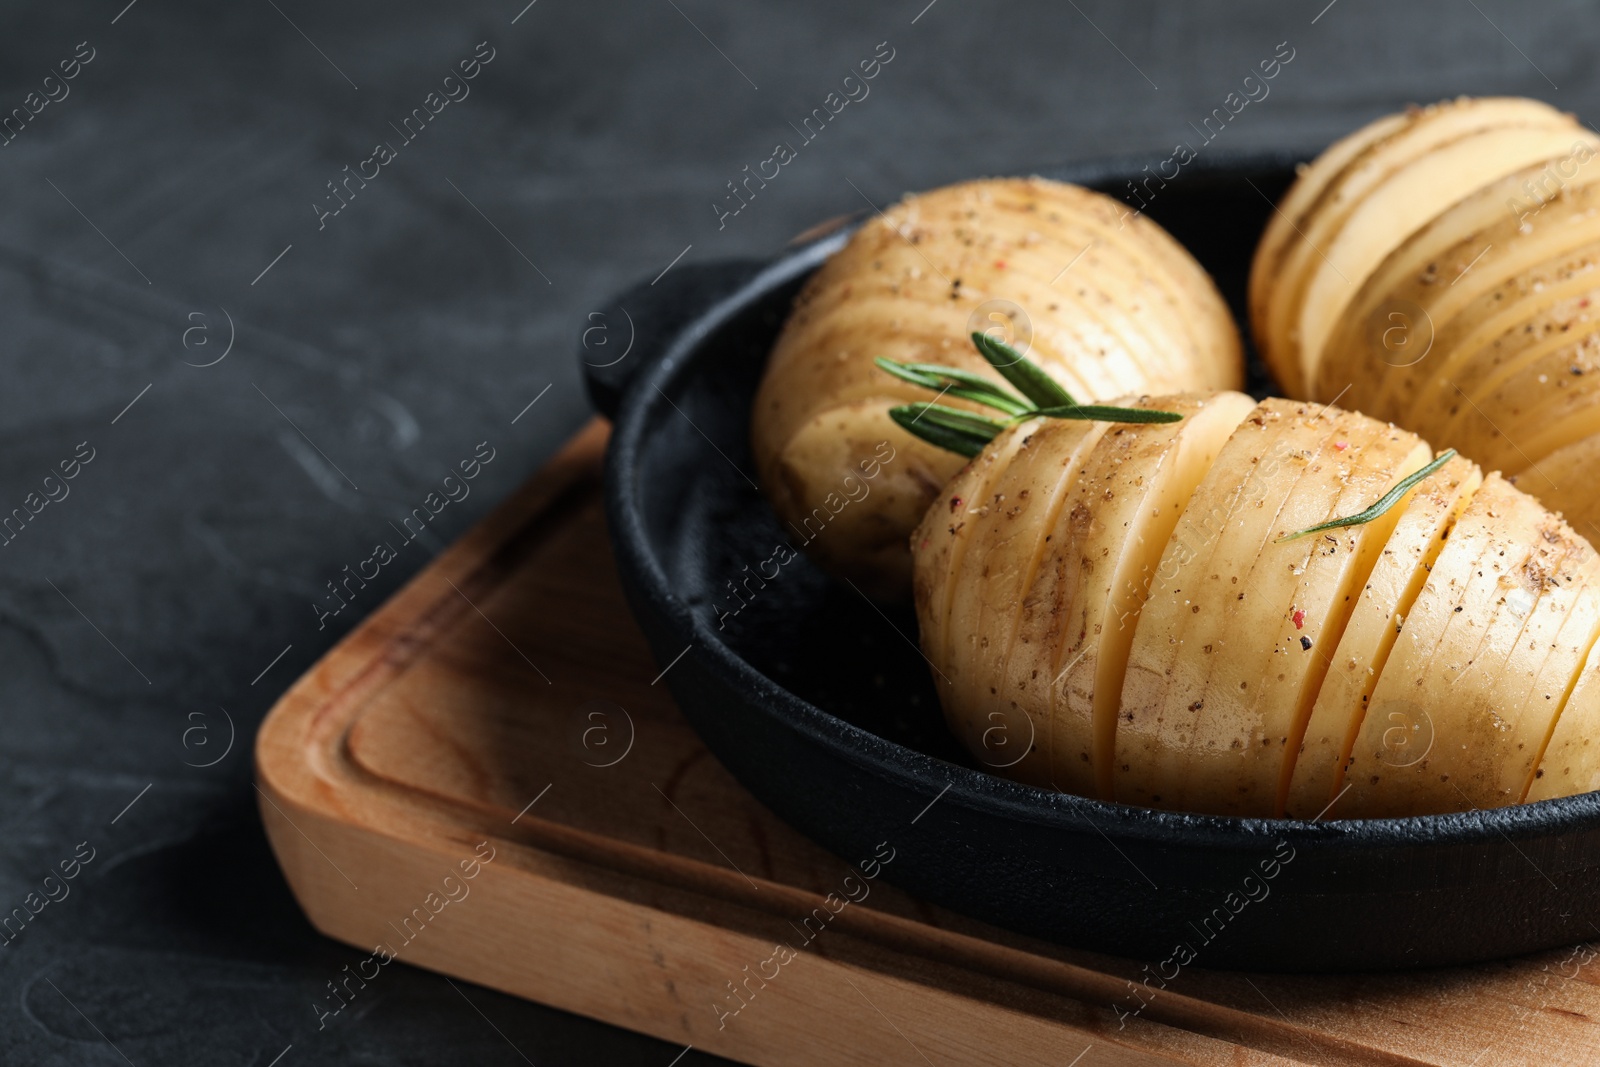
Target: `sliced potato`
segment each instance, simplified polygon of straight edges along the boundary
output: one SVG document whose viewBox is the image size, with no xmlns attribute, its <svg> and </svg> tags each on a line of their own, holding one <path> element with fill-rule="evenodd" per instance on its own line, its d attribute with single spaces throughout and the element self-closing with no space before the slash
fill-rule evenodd
<svg viewBox="0 0 1600 1067">
<path fill-rule="evenodd" d="M 1531 374 L 1492 395 L 1489 400 L 1505 404 L 1506 425 L 1501 432 L 1523 462 L 1512 467 L 1520 473 L 1542 458 L 1600 431 L 1600 350 L 1600 339 L 1592 329 L 1571 343 L 1545 355 Z"/>
<path fill-rule="evenodd" d="M 1396 510 L 1402 512 L 1377 563 L 1369 575 L 1337 647 L 1302 736 L 1285 805 L 1287 815 L 1313 819 L 1327 811 L 1342 785 L 1345 767 L 1378 680 L 1415 601 L 1454 524 L 1483 480 L 1477 465 L 1458 457 L 1419 484 Z"/>
<path fill-rule="evenodd" d="M 1311 440 L 1277 472 L 1268 471 L 1259 495 L 1249 491 L 1230 512 L 1213 551 L 1194 560 L 1178 608 L 1191 616 L 1182 636 L 1184 666 L 1165 681 L 1151 730 L 1151 703 L 1141 679 L 1141 646 L 1160 645 L 1166 629 L 1147 606 L 1140 619 L 1124 693 L 1118 745 L 1118 795 L 1154 805 L 1269 816 L 1280 812 L 1303 725 L 1355 597 L 1398 515 L 1393 509 L 1372 523 L 1280 544 L 1275 538 L 1362 509 L 1432 457 L 1415 436 L 1343 411 L 1323 417 L 1299 404 L 1283 414 L 1303 423 Z M 1158 789 L 1132 753 L 1153 734 L 1160 747 L 1183 761 L 1187 773 Z M 1225 484 L 1235 476 L 1227 449 L 1207 480 Z M 1203 503 L 1209 495 L 1203 482 L 1194 503 Z"/>
<path fill-rule="evenodd" d="M 992 506 L 990 488 L 1002 472 L 1009 470 L 1016 453 L 1028 438 L 1026 434 L 1013 431 L 1002 435 L 969 462 L 945 488 L 937 503 L 925 512 L 914 533 L 914 587 L 922 649 L 935 668 L 939 685 L 950 685 L 949 680 L 936 664 L 954 662 L 955 651 L 950 642 L 953 632 L 949 625 L 953 600 L 969 546 Z"/>
<path fill-rule="evenodd" d="M 1303 164 L 1298 168 L 1297 179 L 1277 205 L 1254 254 L 1249 281 L 1249 307 L 1253 334 L 1258 338 L 1266 337 L 1269 327 L 1269 301 L 1284 273 L 1284 262 L 1295 238 L 1302 234 L 1307 215 L 1318 207 L 1326 189 L 1350 165 L 1374 144 L 1390 136 L 1414 120 L 1415 112 L 1405 112 L 1384 117 L 1358 129 L 1324 150 L 1314 164 Z M 1304 394 L 1307 384 L 1302 380 L 1297 361 L 1285 361 L 1272 367 L 1284 388 L 1292 395 Z"/>
<path fill-rule="evenodd" d="M 1381 295 L 1388 308 L 1413 303 L 1426 315 L 1433 350 L 1425 360 L 1402 368 L 1370 367 L 1375 376 L 1368 384 L 1381 386 L 1370 403 L 1400 420 L 1438 418 L 1441 410 L 1452 412 L 1466 403 L 1477 366 L 1499 363 L 1514 369 L 1545 304 L 1573 296 L 1580 301 L 1600 237 L 1600 164 L 1592 165 L 1531 223 L 1519 223 L 1515 215 L 1502 209 L 1497 225 L 1473 231 L 1447 251 L 1434 254 L 1426 273 L 1401 289 L 1387 287 L 1392 274 L 1386 267 L 1374 281 L 1369 299 Z M 1489 187 L 1473 206 L 1476 212 L 1492 209 L 1494 193 L 1508 191 L 1505 185 Z M 1463 220 L 1454 210 L 1441 219 L 1441 227 Z M 1351 323 L 1341 330 L 1348 345 Z"/>
<path fill-rule="evenodd" d="M 1030 586 L 1063 503 L 1083 461 L 1110 424 L 1100 422 L 1041 419 L 1025 423 L 1012 462 L 995 477 L 981 506 L 987 510 L 967 549 L 965 569 L 978 571 L 983 582 L 956 582 L 947 620 L 947 646 L 954 650 L 946 670 L 950 700 L 960 706 L 987 705 L 990 710 L 979 721 L 963 716 L 950 721 L 953 729 L 982 762 L 1027 781 L 1048 784 L 1049 774 L 1044 746 L 1048 733 L 1048 719 L 1036 708 L 1022 708 L 1002 695 L 1008 654 L 1022 616 L 1016 605 Z"/>
<path fill-rule="evenodd" d="M 1300 363 L 1305 380 L 1314 380 L 1325 340 L 1360 285 L 1403 240 L 1427 221 L 1427 212 L 1452 204 L 1489 182 L 1536 163 L 1558 157 L 1570 150 L 1575 137 L 1570 130 L 1509 127 L 1485 131 L 1434 150 L 1364 199 L 1325 249 L 1326 262 L 1313 273 L 1306 287 L 1297 324 Z M 1600 137 L 1587 136 L 1593 144 L 1600 147 Z"/>
<path fill-rule="evenodd" d="M 1197 716 L 1203 712 L 1211 659 L 1226 640 L 1226 604 L 1237 598 L 1301 478 L 1333 444 L 1340 412 L 1288 401 L 1267 400 L 1240 424 L 1191 498 L 1163 554 L 1158 573 L 1174 577 L 1152 586 L 1136 627 L 1122 690 L 1114 760 L 1114 795 L 1120 801 L 1155 806 L 1184 806 L 1192 790 L 1207 791 L 1208 783 L 1192 781 L 1192 736 Z"/>
<path fill-rule="evenodd" d="M 1600 469 L 1600 434 L 1577 441 L 1543 458 L 1513 479 L 1518 488 L 1535 496 L 1552 509 L 1562 513 L 1571 526 L 1594 544 L 1600 544 L 1600 493 L 1595 492 L 1595 472 Z"/>
<path fill-rule="evenodd" d="M 1592 644 L 1575 681 L 1575 685 L 1543 750 L 1538 768 L 1525 796 L 1525 803 L 1600 790 L 1600 644 Z"/>
<path fill-rule="evenodd" d="M 817 542 L 819 563 L 878 598 L 903 597 L 910 587 L 909 515 L 922 513 L 957 466 L 925 442 L 898 433 L 886 414 L 893 405 L 929 399 L 928 395 L 881 372 L 873 358 L 950 364 L 1000 380 L 969 344 L 970 330 L 1002 328 L 1074 396 L 1082 400 L 1132 394 L 1234 388 L 1243 380 L 1239 341 L 1223 301 L 1200 266 L 1159 227 L 1107 196 L 1044 179 L 995 179 L 960 184 L 912 197 L 871 219 L 806 283 L 771 355 L 751 413 L 751 445 L 759 480 L 782 521 L 798 526 L 840 488 L 839 479 L 883 441 L 891 442 L 906 470 L 894 478 L 894 493 L 874 493 L 856 504 L 850 522 L 872 533 L 856 547 L 844 537 Z M 836 445 L 815 439 L 840 420 L 829 417 L 839 408 L 849 439 Z M 955 407 L 971 407 L 966 400 L 946 399 Z"/>
<path fill-rule="evenodd" d="M 1231 396 L 1202 403 L 1195 397 L 1139 398 L 1137 405 L 1184 413 L 1182 423 L 1090 430 L 1038 420 L 1002 433 L 956 481 L 958 492 L 985 492 L 981 508 L 954 497 L 961 521 L 942 503 L 925 515 L 916 545 L 919 624 L 951 728 L 986 766 L 1023 780 L 1149 806 L 1252 816 L 1400 816 L 1510 804 L 1563 791 L 1600 774 L 1581 740 L 1600 703 L 1581 674 L 1600 633 L 1600 555 L 1535 499 L 1458 456 L 1442 460 L 1411 485 L 1432 452 L 1411 434 L 1357 414 L 1302 403 Z"/>
<path fill-rule="evenodd" d="M 1351 754 L 1344 794 L 1334 806 L 1334 816 L 1410 815 L 1519 803 L 1569 688 L 1589 649 L 1600 613 L 1594 585 L 1600 574 L 1600 560 L 1586 541 L 1527 496 L 1491 474 L 1466 508 L 1434 565 L 1385 666 Z"/>
<path fill-rule="evenodd" d="M 1284 381 L 1316 398 L 1341 402 L 1414 430 L 1439 447 L 1452 446 L 1491 469 L 1499 468 L 1593 536 L 1600 530 L 1600 496 L 1586 467 L 1600 452 L 1600 335 L 1600 136 L 1537 102 L 1461 102 L 1446 106 L 1454 117 L 1391 116 L 1352 136 L 1309 167 L 1285 200 L 1296 212 L 1271 224 L 1258 252 L 1251 285 L 1258 343 Z M 1390 243 L 1389 250 L 1363 275 L 1339 249 L 1341 241 L 1366 253 Z M 1387 223 L 1350 234 L 1363 214 L 1376 220 L 1393 211 Z M 1320 354 L 1315 352 L 1316 330 L 1294 332 L 1318 320 L 1327 326 Z M 1359 290 L 1352 299 L 1334 279 L 1341 271 Z M 1291 354 L 1306 373 L 1286 374 L 1282 366 Z M 1425 177 L 1451 171 L 1446 185 Z M 1453 122 L 1462 136 L 1439 136 Z M 1485 150 L 1496 143 L 1515 151 Z M 1401 238 L 1390 242 L 1385 225 Z"/>
<path fill-rule="evenodd" d="M 792 502 L 785 531 L 794 547 L 805 550 L 825 566 L 837 562 L 875 560 L 892 567 L 905 552 L 903 529 L 921 519 L 930 490 L 936 492 L 962 467 L 962 456 L 918 447 L 922 442 L 883 418 L 881 403 L 859 401 L 823 410 L 791 437 L 777 463 L 777 481 L 769 486 L 770 494 Z M 816 500 L 812 509 L 801 513 L 798 501 Z"/>
<path fill-rule="evenodd" d="M 1504 131 L 1580 131 L 1571 119 L 1538 102 L 1511 97 L 1453 101 L 1410 111 L 1398 122 L 1379 120 L 1388 132 L 1373 138 L 1348 159 L 1342 151 L 1312 164 L 1296 184 L 1317 183 L 1322 189 L 1297 223 L 1275 215 L 1263 240 L 1287 249 L 1272 260 L 1256 260 L 1262 276 L 1264 314 L 1257 318 L 1257 342 L 1279 379 L 1298 392 L 1315 379 L 1316 352 L 1306 349 L 1307 338 L 1303 319 L 1314 300 L 1312 287 L 1332 285 L 1322 277 L 1336 279 L 1342 288 L 1341 301 L 1354 294 L 1384 255 L 1453 199 L 1448 193 L 1464 185 L 1463 194 L 1477 187 L 1466 176 L 1481 168 L 1501 166 L 1485 137 Z M 1430 191 L 1417 188 L 1425 182 L 1415 172 L 1440 151 L 1454 152 L 1464 168 Z M 1390 221 L 1408 205 L 1425 205 L 1430 211 L 1413 209 L 1397 226 Z"/>
<path fill-rule="evenodd" d="M 1579 164 L 1575 158 L 1531 166 L 1486 186 L 1439 214 L 1395 250 L 1368 278 L 1327 341 L 1314 385 L 1314 394 L 1343 395 L 1341 401 L 1405 425 L 1413 413 L 1456 398 L 1451 383 L 1474 351 L 1528 315 L 1521 299 L 1541 284 L 1549 263 L 1597 240 L 1594 183 L 1600 179 L 1600 164 L 1593 158 Z M 1551 176 L 1560 178 L 1569 162 L 1564 189 L 1530 218 L 1509 209 L 1526 188 Z"/>
<path fill-rule="evenodd" d="M 1534 435 L 1562 429 L 1568 414 L 1588 407 L 1584 387 L 1596 384 L 1580 380 L 1587 370 L 1600 369 L 1594 354 L 1600 338 L 1600 247 L 1598 243 L 1581 257 L 1588 261 L 1571 277 L 1565 264 L 1553 267 L 1544 294 L 1518 304 L 1525 313 L 1458 370 L 1448 386 L 1454 395 L 1424 415 L 1440 439 L 1471 443 L 1485 463 L 1513 471 L 1525 468 L 1531 455 L 1548 453 L 1554 448 L 1533 441 Z M 1477 448 L 1475 442 L 1487 436 L 1491 443 L 1515 442 L 1517 447 Z"/>
<path fill-rule="evenodd" d="M 1052 786 L 1076 793 L 1110 799 L 1112 748 L 1122 679 L 1137 616 L 1171 532 L 1195 488 L 1238 423 L 1255 408 L 1255 401 L 1240 393 L 1223 393 L 1212 397 L 1146 398 L 1138 403 L 1184 414 L 1181 423 L 1113 426 L 1089 454 L 1048 538 L 1049 547 L 1030 589 L 1018 607 L 1020 623 L 1010 657 L 1004 694 L 1010 706 L 1048 707 L 1047 755 Z"/>
</svg>

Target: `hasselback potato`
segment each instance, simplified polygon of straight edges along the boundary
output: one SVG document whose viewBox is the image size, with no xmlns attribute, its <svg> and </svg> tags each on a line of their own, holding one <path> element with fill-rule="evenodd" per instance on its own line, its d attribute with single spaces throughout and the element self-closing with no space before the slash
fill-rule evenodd
<svg viewBox="0 0 1600 1067">
<path fill-rule="evenodd" d="M 1460 100 L 1381 119 L 1330 148 L 1303 172 L 1280 206 L 1258 248 L 1251 280 L 1252 323 L 1258 346 L 1291 395 L 1343 404 L 1418 432 L 1439 447 L 1453 446 L 1563 513 L 1586 537 L 1600 537 L 1600 493 L 1590 473 L 1600 454 L 1600 166 L 1600 137 L 1568 116 L 1530 99 Z"/>
<path fill-rule="evenodd" d="M 877 597 L 904 597 L 909 588 L 908 535 L 962 461 L 908 434 L 888 421 L 887 408 L 925 394 L 874 370 L 873 357 L 950 363 L 1000 380 L 966 341 L 970 330 L 986 330 L 1019 347 L 1078 398 L 1238 387 L 1243 373 L 1238 338 L 1225 306 L 1204 270 L 1160 227 L 1109 198 L 1072 185 L 1033 178 L 972 181 L 910 197 L 867 222 L 806 284 L 776 344 L 752 410 L 751 446 L 762 486 L 779 516 L 815 560 Z"/>
<path fill-rule="evenodd" d="M 1030 782 L 1103 799 L 1180 810 L 1254 816 L 1400 816 L 1508 805 L 1600 786 L 1600 747 L 1586 743 L 1600 721 L 1594 650 L 1600 627 L 1600 560 L 1585 540 L 1531 497 L 1450 451 L 1437 456 L 1416 435 L 1366 416 L 1318 404 L 1226 393 L 1133 399 L 1131 407 L 1182 414 L 1182 421 L 1145 425 L 1030 417 L 1009 421 L 945 489 L 913 534 L 915 597 L 922 643 L 951 729 L 984 764 Z"/>
</svg>

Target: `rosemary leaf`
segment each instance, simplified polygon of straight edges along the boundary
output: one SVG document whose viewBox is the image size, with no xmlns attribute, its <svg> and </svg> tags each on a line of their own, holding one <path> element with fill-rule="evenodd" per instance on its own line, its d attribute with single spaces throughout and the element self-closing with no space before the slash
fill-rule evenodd
<svg viewBox="0 0 1600 1067">
<path fill-rule="evenodd" d="M 955 429 L 930 420 L 926 415 L 923 404 L 907 404 L 891 408 L 888 413 L 892 420 L 913 435 L 935 446 L 970 458 L 979 454 L 992 436 L 965 429 Z"/>
<path fill-rule="evenodd" d="M 937 391 L 944 387 L 942 368 L 935 369 L 933 364 L 916 366 L 903 363 L 883 357 L 878 357 L 873 361 L 878 368 L 894 376 L 917 386 Z"/>
<path fill-rule="evenodd" d="M 920 402 L 904 406 L 912 409 L 914 420 L 925 421 L 951 429 L 982 436 L 987 441 L 1008 427 L 1011 423 L 992 419 L 986 416 L 933 402 Z"/>
<path fill-rule="evenodd" d="M 1455 449 L 1447 449 L 1427 465 L 1400 481 L 1372 506 L 1357 514 L 1328 521 L 1277 539 L 1275 543 L 1281 544 L 1307 536 L 1335 529 L 1365 524 L 1381 516 L 1391 508 L 1413 487 L 1439 470 L 1456 455 Z"/>
<path fill-rule="evenodd" d="M 1179 413 L 1156 410 L 1091 404 L 1041 408 L 1022 417 L 1044 417 L 1143 424 L 1161 424 L 1181 421 L 1183 416 Z"/>
<path fill-rule="evenodd" d="M 1019 415 L 1034 409 L 1032 404 L 1010 394 L 981 376 L 957 369 L 933 364 L 905 364 L 879 356 L 874 363 L 887 373 L 915 385 L 949 396 L 968 400 L 1003 412 L 1008 415 Z"/>
<path fill-rule="evenodd" d="M 1076 400 L 1041 368 L 1008 344 L 994 339 L 981 332 L 974 331 L 971 335 L 974 345 L 990 364 L 1028 399 L 1041 408 L 1058 408 L 1075 406 Z"/>
<path fill-rule="evenodd" d="M 983 376 L 963 369 L 935 364 L 902 364 L 911 370 L 936 376 L 953 383 L 955 387 L 970 390 L 974 396 L 968 397 L 975 400 L 980 393 L 984 399 L 978 400 L 1012 415 L 1034 410 L 1036 406 L 1032 401 L 1011 393 Z M 953 388 L 951 395 L 966 395 L 955 393 Z"/>
</svg>

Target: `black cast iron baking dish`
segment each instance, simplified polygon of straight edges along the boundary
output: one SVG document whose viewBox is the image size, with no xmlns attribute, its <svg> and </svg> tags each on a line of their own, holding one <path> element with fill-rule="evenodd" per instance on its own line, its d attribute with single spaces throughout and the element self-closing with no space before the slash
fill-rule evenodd
<svg viewBox="0 0 1600 1067">
<path fill-rule="evenodd" d="M 754 795 L 806 834 L 850 862 L 870 856 L 882 841 L 895 851 L 882 876 L 922 898 L 1017 932 L 1155 962 L 1186 946 L 1197 966 L 1302 971 L 1399 969 L 1481 961 L 1600 937 L 1600 795 L 1591 794 L 1516 808 L 1399 820 L 1304 822 L 1174 814 L 1082 799 L 1017 784 L 981 770 L 946 733 L 909 609 L 882 609 L 800 559 L 788 564 L 721 630 L 713 603 L 787 537 L 752 480 L 747 438 L 750 402 L 768 352 L 802 281 L 848 238 L 848 226 L 762 261 L 679 264 L 653 284 L 641 284 L 608 309 L 610 344 L 583 352 L 590 396 L 615 423 L 606 466 L 608 520 L 623 586 L 677 701 L 711 750 Z M 1251 251 L 1297 156 L 1209 154 L 1189 166 L 1150 203 L 1149 211 L 1209 268 L 1239 314 Z M 1117 194 L 1148 160 L 1080 165 L 1048 174 Z M 631 320 L 631 348 L 618 360 L 622 325 Z M 1260 394 L 1272 386 L 1257 370 L 1251 382 Z"/>
</svg>

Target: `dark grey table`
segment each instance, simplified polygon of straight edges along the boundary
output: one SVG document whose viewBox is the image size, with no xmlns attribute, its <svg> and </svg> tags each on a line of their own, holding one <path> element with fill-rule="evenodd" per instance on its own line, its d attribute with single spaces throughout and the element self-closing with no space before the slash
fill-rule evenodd
<svg viewBox="0 0 1600 1067">
<path fill-rule="evenodd" d="M 363 955 L 318 937 L 296 909 L 261 835 L 249 759 L 254 729 L 277 694 L 360 617 L 522 480 L 587 416 L 575 358 L 584 330 L 607 325 L 612 294 L 673 264 L 769 253 L 812 222 L 952 180 L 1116 153 L 1163 158 L 1263 60 L 1288 48 L 1294 57 L 1225 131 L 1230 146 L 1316 146 L 1400 104 L 1462 93 L 1527 93 L 1591 115 L 1598 88 L 1594 7 L 1463 0 L 1441 3 L 992 4 L 953 0 L 758 6 L 710 0 L 445 4 L 101 0 L 93 4 L 12 4 L 0 19 L 0 519 L 0 906 L 0 1056 L 5 1064 L 671 1063 L 682 1050 L 401 965 L 320 1030 L 316 1006 L 332 978 Z M 477 480 L 337 615 L 326 592 L 483 441 L 495 454 Z M 855 96 L 735 215 L 727 191 L 833 93 Z M 866 84 L 843 80 L 874 55 L 891 57 Z"/>
</svg>

